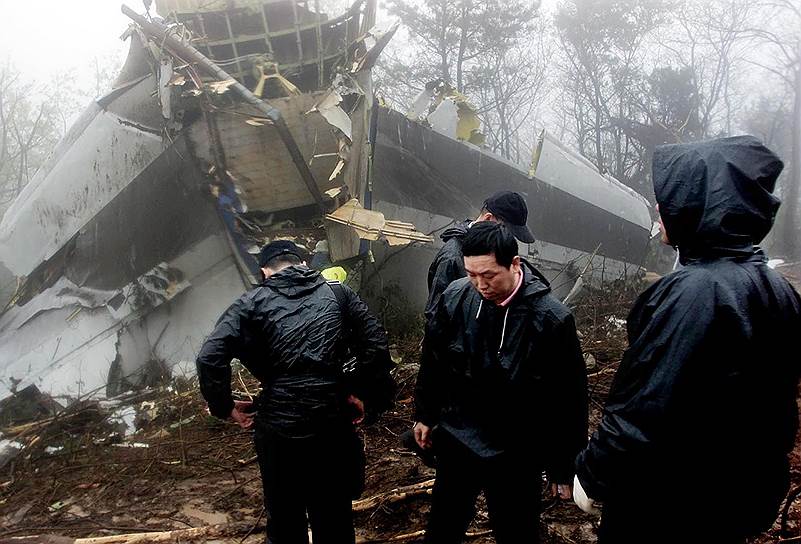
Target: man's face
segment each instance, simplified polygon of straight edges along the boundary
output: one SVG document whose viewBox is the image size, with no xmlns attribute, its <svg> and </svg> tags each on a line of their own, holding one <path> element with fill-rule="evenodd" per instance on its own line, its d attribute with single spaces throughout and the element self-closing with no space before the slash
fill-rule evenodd
<svg viewBox="0 0 801 544">
<path fill-rule="evenodd" d="M 497 263 L 494 253 L 488 255 L 464 257 L 464 264 L 470 281 L 476 290 L 486 299 L 496 304 L 503 302 L 514 290 L 520 267 L 520 258 L 516 256 L 513 261 L 511 266 L 507 268 Z"/>
<path fill-rule="evenodd" d="M 660 239 L 663 244 L 668 245 L 672 245 L 668 237 L 664 223 L 660 213 L 659 218 L 659 222 L 661 238 Z M 656 208 L 657 213 L 659 213 L 659 206 L 657 203 Z"/>
</svg>

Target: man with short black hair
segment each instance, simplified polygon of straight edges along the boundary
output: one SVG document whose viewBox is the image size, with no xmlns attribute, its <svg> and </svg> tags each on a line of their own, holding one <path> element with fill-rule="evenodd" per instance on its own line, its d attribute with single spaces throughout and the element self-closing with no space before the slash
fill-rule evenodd
<svg viewBox="0 0 801 544">
<path fill-rule="evenodd" d="M 429 296 L 425 310 L 426 316 L 430 316 L 432 312 L 437 299 L 452 281 L 466 276 L 461 247 L 463 239 L 471 225 L 486 221 L 490 221 L 503 223 L 520 242 L 527 243 L 535 242 L 535 238 L 527 226 L 528 210 L 525 200 L 519 193 L 508 191 L 501 191 L 495 193 L 484 201 L 479 216 L 475 219 L 462 221 L 444 231 L 440 236 L 444 244 L 438 252 L 430 266 L 428 276 Z"/>
<path fill-rule="evenodd" d="M 258 261 L 265 279 L 260 286 L 243 295 L 224 313 L 203 346 L 196 360 L 201 389 L 212 415 L 224 419 L 230 417 L 243 428 L 255 427 L 254 440 L 263 481 L 268 544 L 307 544 L 310 523 L 315 544 L 345 544 L 355 542 L 350 500 L 361 493 L 364 475 L 364 451 L 353 425 L 391 405 L 394 386 L 389 371 L 391 367 L 386 333 L 361 300 L 347 287 L 335 282 L 327 283 L 318 272 L 305 267 L 306 253 L 292 242 L 278 241 L 264 246 Z M 255 402 L 256 415 L 251 402 L 232 400 L 230 361 L 236 357 L 261 382 L 263 390 Z"/>
<path fill-rule="evenodd" d="M 538 542 L 541 478 L 544 469 L 559 496 L 569 499 L 574 457 L 586 442 L 587 422 L 586 372 L 572 314 L 551 295 L 547 280 L 518 254 L 517 242 L 507 226 L 492 222 L 480 222 L 470 228 L 463 241 L 464 264 L 468 277 L 453 282 L 439 298 L 427 326 L 415 395 L 416 412 L 415 437 L 421 448 L 434 450 L 437 456 L 437 474 L 433 494 L 431 515 L 424 542 L 432 544 L 454 544 L 461 542 L 474 513 L 476 496 L 484 490 L 496 543 Z"/>
</svg>

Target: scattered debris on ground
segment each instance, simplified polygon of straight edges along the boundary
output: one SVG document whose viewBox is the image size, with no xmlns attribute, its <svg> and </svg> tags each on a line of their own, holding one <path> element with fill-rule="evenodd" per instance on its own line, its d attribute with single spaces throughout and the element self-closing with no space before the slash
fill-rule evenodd
<svg viewBox="0 0 801 544">
<path fill-rule="evenodd" d="M 92 544 L 129 544 L 139 541 L 187 541 L 212 539 L 243 544 L 263 541 L 264 523 L 260 480 L 250 433 L 208 415 L 194 379 L 175 378 L 168 384 L 101 401 L 84 399 L 61 409 L 43 401 L 36 404 L 48 408 L 27 421 L 4 422 L 0 446 L 0 539 L 48 534 L 69 537 L 64 541 L 82 544 L 81 538 L 103 537 Z M 419 361 L 419 334 L 395 338 L 391 354 L 398 365 L 394 375 L 399 385 L 395 408 L 363 431 L 368 459 L 366 490 L 360 500 L 353 502 L 359 542 L 419 542 L 425 527 L 434 472 L 401 445 L 400 435 L 414 424 L 412 394 Z M 641 286 L 622 282 L 610 290 L 585 289 L 575 308 L 589 375 L 591 395 L 591 426 L 596 426 L 615 371 L 626 346 L 625 315 Z M 544 543 L 595 543 L 595 518 L 579 511 L 573 504 L 544 497 L 542 534 Z M 798 536 L 801 525 L 801 500 L 792 500 L 783 521 L 779 519 L 770 533 L 754 542 L 760 544 Z M 470 529 L 468 542 L 492 544 L 485 502 L 480 498 L 476 518 Z M 234 388 L 243 399 L 254 394 L 257 384 L 240 368 L 234 372 Z M 792 481 L 796 496 L 801 485 L 801 460 L 797 448 L 793 455 Z"/>
</svg>

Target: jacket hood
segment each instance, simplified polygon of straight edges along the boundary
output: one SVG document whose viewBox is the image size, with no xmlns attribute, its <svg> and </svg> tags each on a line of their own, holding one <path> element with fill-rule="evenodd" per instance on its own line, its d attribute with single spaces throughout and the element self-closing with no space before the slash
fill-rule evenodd
<svg viewBox="0 0 801 544">
<path fill-rule="evenodd" d="M 325 279 L 321 276 L 319 272 L 300 265 L 288 267 L 276 273 L 265 280 L 262 284 L 263 287 L 268 287 L 277 292 L 289 298 L 295 298 L 304 296 L 326 283 Z"/>
<path fill-rule="evenodd" d="M 551 291 L 550 285 L 547 279 L 528 261 L 521 257 L 521 269 L 523 270 L 524 276 L 523 284 L 521 288 L 525 297 L 544 294 Z"/>
<path fill-rule="evenodd" d="M 464 237 L 468 231 L 472 220 L 464 220 L 444 230 L 440 237 L 443 242 L 446 242 L 451 239 L 456 238 L 460 239 Z"/>
<path fill-rule="evenodd" d="M 773 224 L 780 201 L 773 193 L 777 179 L 783 168 L 782 160 L 753 136 L 740 136 L 695 143 L 658 146 L 655 150 L 653 160 L 653 177 L 656 200 L 670 243 L 679 248 L 683 257 L 697 257 L 724 252 L 748 252 L 766 236 Z"/>
</svg>

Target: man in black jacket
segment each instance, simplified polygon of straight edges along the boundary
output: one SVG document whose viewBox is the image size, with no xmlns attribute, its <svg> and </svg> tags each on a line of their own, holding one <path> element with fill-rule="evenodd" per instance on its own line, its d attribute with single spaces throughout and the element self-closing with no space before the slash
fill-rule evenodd
<svg viewBox="0 0 801 544">
<path fill-rule="evenodd" d="M 706 142 L 658 147 L 653 158 L 654 188 L 663 227 L 663 242 L 677 247 L 683 268 L 663 278 L 640 296 L 628 318 L 629 347 L 615 377 L 599 429 L 577 459 L 576 502 L 586 510 L 593 510 L 593 499 L 604 501 L 599 543 L 740 542 L 770 527 L 788 488 L 788 452 L 792 449 L 798 424 L 797 390 L 800 357 L 792 355 L 801 326 L 801 300 L 789 283 L 768 267 L 764 253 L 757 246 L 772 226 L 780 201 L 771 194 L 783 166 L 780 159 L 753 137 L 743 136 Z"/>
<path fill-rule="evenodd" d="M 306 268 L 303 251 L 290 241 L 276 241 L 263 248 L 259 263 L 266 280 L 257 288 L 243 295 L 225 312 L 203 346 L 196 361 L 201 390 L 213 416 L 234 419 L 243 428 L 255 427 L 254 439 L 263 481 L 268 544 L 307 544 L 310 523 L 315 544 L 345 544 L 355 542 L 350 500 L 362 491 L 365 452 L 354 427 L 368 414 L 383 410 L 391 403 L 394 385 L 389 374 L 391 363 L 385 331 L 351 289 L 339 284 L 328 284 L 317 272 Z M 256 402 L 255 418 L 250 403 L 231 400 L 231 358 L 238 358 L 264 387 Z M 344 365 L 354 354 L 355 364 Z"/>
<path fill-rule="evenodd" d="M 461 543 L 473 515 L 477 493 L 484 490 L 496 543 L 538 542 L 541 476 L 544 469 L 563 498 L 569 498 L 575 456 L 586 442 L 587 420 L 586 372 L 572 314 L 550 294 L 548 283 L 537 270 L 517 255 L 517 244 L 511 232 L 503 224 L 484 222 L 472 226 L 463 241 L 464 265 L 469 277 L 453 282 L 440 297 L 426 329 L 421 365 L 415 393 L 416 411 L 415 438 L 422 449 L 434 448 L 437 456 L 437 476 L 433 492 L 432 511 L 424 542 L 435 544 Z"/>
<path fill-rule="evenodd" d="M 432 314 L 436 302 L 439 297 L 452 281 L 466 276 L 461 248 L 463 239 L 471 225 L 485 221 L 501 222 L 506 225 L 518 240 L 525 243 L 531 243 L 536 240 L 527 226 L 528 209 L 525 201 L 521 195 L 515 192 L 501 191 L 495 193 L 485 201 L 478 217 L 474 220 L 465 220 L 445 230 L 440 237 L 444 244 L 440 249 L 429 267 L 428 278 L 429 296 L 426 306 L 425 313 L 428 318 Z"/>
</svg>

